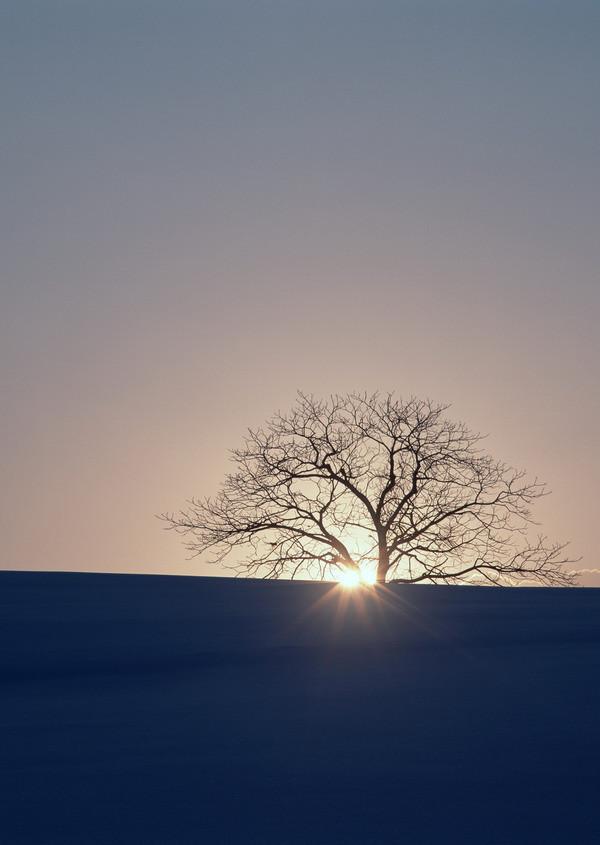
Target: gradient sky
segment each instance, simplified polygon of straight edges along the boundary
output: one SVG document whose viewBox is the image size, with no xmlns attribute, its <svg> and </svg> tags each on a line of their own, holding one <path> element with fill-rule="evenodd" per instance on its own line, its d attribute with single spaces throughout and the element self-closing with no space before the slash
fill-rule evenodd
<svg viewBox="0 0 600 845">
<path fill-rule="evenodd" d="M 215 490 L 227 466 L 227 448 L 236 446 L 246 427 L 291 404 L 297 388 L 318 393 L 377 388 L 452 402 L 454 415 L 490 435 L 489 450 L 547 480 L 553 491 L 537 512 L 551 538 L 568 539 L 588 569 L 600 566 L 597 550 L 600 318 L 600 3 L 572 0 L 527 2 L 305 1 L 132 2 L 128 0 L 0 0 L 1 174 L 0 208 L 1 564 L 4 568 L 219 573 L 187 558 L 178 538 L 164 531 L 153 515 Z"/>
</svg>

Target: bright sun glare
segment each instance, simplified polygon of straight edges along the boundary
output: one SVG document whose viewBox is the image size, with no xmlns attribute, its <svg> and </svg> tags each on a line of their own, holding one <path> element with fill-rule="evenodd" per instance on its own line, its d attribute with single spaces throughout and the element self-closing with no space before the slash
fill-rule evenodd
<svg viewBox="0 0 600 845">
<path fill-rule="evenodd" d="M 359 572 L 352 570 L 344 570 L 337 579 L 340 585 L 347 589 L 352 589 L 362 585 L 373 585 L 375 582 L 375 577 L 374 573 L 361 571 Z"/>
</svg>

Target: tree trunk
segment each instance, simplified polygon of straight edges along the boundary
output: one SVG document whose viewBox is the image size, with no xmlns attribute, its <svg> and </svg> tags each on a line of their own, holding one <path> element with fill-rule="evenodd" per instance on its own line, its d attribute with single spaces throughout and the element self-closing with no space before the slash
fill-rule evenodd
<svg viewBox="0 0 600 845">
<path fill-rule="evenodd" d="M 379 556 L 376 577 L 376 583 L 385 583 L 388 570 L 389 570 L 389 554 L 386 547 L 379 547 Z"/>
</svg>

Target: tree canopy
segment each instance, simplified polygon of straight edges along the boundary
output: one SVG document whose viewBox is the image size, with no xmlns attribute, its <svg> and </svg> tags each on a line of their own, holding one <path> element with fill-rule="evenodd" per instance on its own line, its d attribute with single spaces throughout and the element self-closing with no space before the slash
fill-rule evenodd
<svg viewBox="0 0 600 845">
<path fill-rule="evenodd" d="M 542 533 L 532 537 L 532 505 L 547 492 L 544 484 L 485 453 L 482 436 L 446 416 L 449 407 L 413 397 L 405 401 L 390 394 L 353 393 L 321 399 L 301 393 L 289 413 L 277 413 L 259 429 L 249 430 L 241 447 L 231 452 L 233 467 L 214 498 L 192 499 L 181 512 L 162 514 L 169 528 L 183 534 L 192 555 L 210 554 L 211 559 L 244 574 L 269 578 L 292 577 L 335 579 L 345 572 L 370 573 L 379 582 L 401 582 L 513 584 L 519 581 L 555 585 L 573 584 L 576 574 L 566 571 L 565 543 L 550 543 Z"/>
</svg>

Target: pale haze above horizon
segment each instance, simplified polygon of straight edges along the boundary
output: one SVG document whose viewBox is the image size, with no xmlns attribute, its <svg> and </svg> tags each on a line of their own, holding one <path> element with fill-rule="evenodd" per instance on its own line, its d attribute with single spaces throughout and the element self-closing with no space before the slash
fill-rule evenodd
<svg viewBox="0 0 600 845">
<path fill-rule="evenodd" d="M 154 514 L 181 508 L 190 497 L 214 494 L 246 429 L 293 404 L 297 389 L 322 394 L 380 390 L 452 404 L 450 415 L 487 434 L 490 453 L 546 481 L 552 492 L 535 512 L 550 539 L 571 541 L 570 554 L 582 558 L 583 584 L 600 586 L 597 527 L 600 333 L 600 4 L 593 2 L 430 2 L 301 0 L 297 2 L 4 0 L 0 4 L 2 140 L 0 348 L 2 515 L 1 568 L 220 575 L 223 570 L 189 559 L 178 536 L 165 531 Z"/>
</svg>

